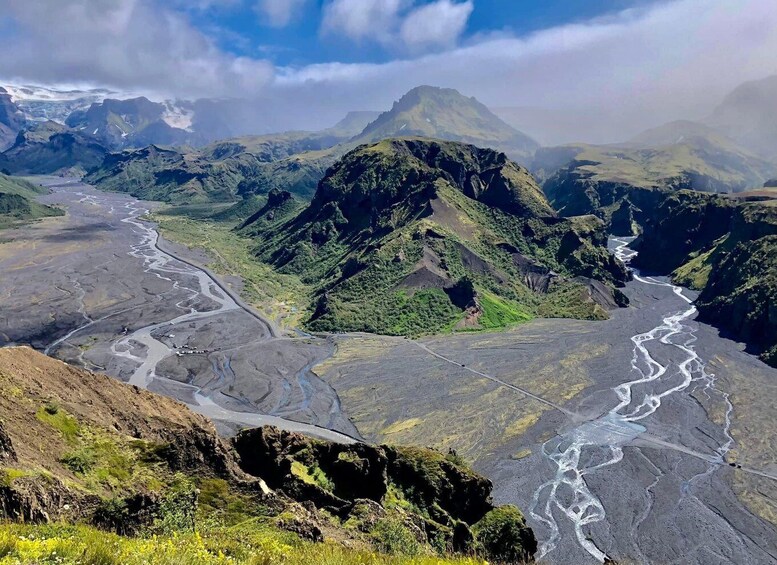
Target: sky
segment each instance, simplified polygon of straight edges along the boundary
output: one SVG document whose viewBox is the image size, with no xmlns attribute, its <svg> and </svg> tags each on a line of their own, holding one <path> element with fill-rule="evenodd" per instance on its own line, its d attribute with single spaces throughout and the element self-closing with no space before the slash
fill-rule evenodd
<svg viewBox="0 0 777 565">
<path fill-rule="evenodd" d="M 675 118 L 702 119 L 734 86 L 777 73 L 777 11 L 773 0 L 0 0 L 0 81 L 49 85 L 87 85 L 148 94 L 151 98 L 233 97 L 247 99 L 271 128 L 313 129 L 330 125 L 350 110 L 384 110 L 409 89 L 420 84 L 452 87 L 494 108 L 518 107 L 522 115 L 552 123 L 553 142 L 580 140 L 595 142 L 616 141 Z"/>
</svg>

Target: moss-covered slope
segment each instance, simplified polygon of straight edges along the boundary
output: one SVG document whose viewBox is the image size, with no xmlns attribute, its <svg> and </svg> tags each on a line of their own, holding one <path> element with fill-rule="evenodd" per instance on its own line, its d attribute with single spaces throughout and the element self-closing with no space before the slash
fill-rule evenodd
<svg viewBox="0 0 777 565">
<path fill-rule="evenodd" d="M 62 215 L 62 210 L 41 204 L 36 201 L 37 196 L 46 192 L 44 188 L 24 180 L 0 173 L 0 229 L 14 225 L 18 223 L 32 220 L 44 217 Z"/>
<path fill-rule="evenodd" d="M 498 152 L 460 143 L 401 137 L 354 149 L 328 171 L 310 205 L 295 217 L 257 234 L 257 256 L 284 272 L 294 273 L 316 288 L 316 307 L 308 326 L 320 330 L 359 330 L 405 335 L 460 329 L 503 327 L 539 315 L 597 318 L 606 317 L 604 306 L 616 306 L 610 291 L 610 305 L 597 300 L 600 283 L 621 283 L 626 274 L 606 251 L 603 224 L 595 218 L 558 219 L 529 173 Z"/>
<path fill-rule="evenodd" d="M 58 562 L 145 563 L 256 563 L 257 555 L 261 563 L 471 563 L 455 554 L 515 560 L 531 557 L 537 547 L 534 537 L 517 508 L 492 506 L 490 482 L 458 463 L 456 458 L 428 450 L 381 446 L 332 444 L 269 428 L 243 431 L 230 441 L 218 437 L 211 423 L 175 401 L 124 384 L 110 378 L 71 367 L 26 348 L 0 348 L 0 520 L 1 558 L 11 554 L 20 563 Z M 39 545 L 17 543 L 22 531 L 33 540 L 51 540 Z M 12 527 L 9 523 L 53 524 L 57 527 Z M 90 548 L 76 542 L 91 539 Z M 132 547 L 147 560 L 133 556 Z"/>
<path fill-rule="evenodd" d="M 666 197 L 656 209 L 652 220 L 645 224 L 644 232 L 634 245 L 640 254 L 633 260 L 636 266 L 656 272 L 673 275 L 674 281 L 702 291 L 696 302 L 701 319 L 731 332 L 737 338 L 750 344 L 764 361 L 777 367 L 777 205 L 777 201 L 750 202 L 724 197 L 683 191 Z"/>
<path fill-rule="evenodd" d="M 607 146 L 574 145 L 538 150 L 531 168 L 539 178 L 546 179 L 542 187 L 555 209 L 565 216 L 593 213 L 612 225 L 613 229 L 621 234 L 637 232 L 642 222 L 650 217 L 660 195 L 652 194 L 656 191 L 687 189 L 708 192 L 738 192 L 760 186 L 775 172 L 775 165 L 747 152 L 732 141 L 702 125 L 691 122 L 674 122 L 646 132 L 621 146 Z"/>
</svg>

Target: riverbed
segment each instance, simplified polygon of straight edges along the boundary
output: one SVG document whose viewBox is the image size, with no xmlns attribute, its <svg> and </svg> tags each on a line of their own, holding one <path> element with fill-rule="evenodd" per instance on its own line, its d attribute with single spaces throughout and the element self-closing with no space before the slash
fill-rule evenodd
<svg viewBox="0 0 777 565">
<path fill-rule="evenodd" d="M 155 205 L 123 195 L 99 192 L 75 181 L 51 180 L 52 193 L 41 200 L 66 207 L 68 215 L 0 233 L 0 345 L 26 343 L 66 361 L 178 399 L 215 420 L 224 434 L 245 426 L 272 424 L 338 441 L 361 439 L 454 449 L 493 481 L 496 502 L 518 504 L 540 540 L 539 557 L 546 563 L 600 563 L 607 558 L 642 563 L 777 563 L 777 496 L 776 425 L 777 372 L 743 351 L 743 347 L 695 320 L 694 294 L 659 278 L 638 275 L 624 288 L 632 306 L 612 312 L 608 321 L 536 320 L 500 334 L 470 333 L 413 340 L 356 334 L 321 337 L 285 335 L 238 298 L 239 283 L 210 273 L 205 255 L 163 241 L 143 215 Z M 612 240 L 612 251 L 629 260 L 628 240 Z"/>
</svg>

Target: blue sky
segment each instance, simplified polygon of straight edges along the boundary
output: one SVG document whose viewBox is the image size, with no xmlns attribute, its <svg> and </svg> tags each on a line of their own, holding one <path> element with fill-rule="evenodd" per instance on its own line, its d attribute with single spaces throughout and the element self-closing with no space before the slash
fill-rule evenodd
<svg viewBox="0 0 777 565">
<path fill-rule="evenodd" d="M 409 55 L 401 49 L 367 40 L 354 41 L 336 34 L 321 33 L 322 16 L 325 0 L 308 0 L 286 26 L 273 26 L 257 12 L 255 2 L 251 0 L 234 0 L 226 3 L 208 3 L 205 9 L 188 9 L 188 15 L 194 25 L 214 38 L 222 49 L 239 55 L 268 58 L 280 66 L 301 66 L 309 64 L 336 61 L 345 63 L 366 62 L 384 62 Z M 652 0 L 475 0 L 464 31 L 459 40 L 463 44 L 491 34 L 505 34 L 519 36 L 560 25 L 588 20 L 614 13 L 630 8 L 649 5 Z M 414 7 L 430 4 L 435 0 L 416 0 Z"/>
<path fill-rule="evenodd" d="M 703 119 L 732 89 L 745 82 L 777 73 L 777 13 L 774 0 L 0 0 L 0 83 L 107 87 L 124 96 L 144 94 L 151 99 L 221 97 L 246 99 L 261 121 L 261 131 L 323 128 L 335 123 L 349 110 L 385 110 L 411 88 L 423 84 L 454 88 L 494 108 L 517 108 L 532 117 L 543 115 L 555 133 L 540 141 L 551 143 L 583 140 L 597 142 L 617 141 L 674 119 Z"/>
</svg>

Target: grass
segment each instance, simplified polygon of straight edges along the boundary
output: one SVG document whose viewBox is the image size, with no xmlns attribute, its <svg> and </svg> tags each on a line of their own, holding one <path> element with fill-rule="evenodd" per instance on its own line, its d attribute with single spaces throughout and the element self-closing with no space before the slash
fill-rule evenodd
<svg viewBox="0 0 777 565">
<path fill-rule="evenodd" d="M 50 564 L 73 565 L 80 564 L 121 565 L 181 565 L 185 564 L 212 565 L 232 564 L 245 565 L 307 565 L 313 563 L 320 565 L 440 565 L 448 564 L 465 565 L 483 564 L 484 560 L 473 558 L 449 558 L 430 555 L 386 555 L 370 551 L 350 549 L 335 543 L 316 544 L 300 540 L 297 536 L 254 521 L 231 527 L 214 528 L 207 531 L 161 536 L 139 537 L 123 537 L 85 526 L 74 526 L 55 524 L 38 526 L 6 524 L 0 525 L 0 565 L 37 564 Z M 404 539 L 389 528 L 383 528 L 388 530 L 382 537 L 393 544 Z"/>
<path fill-rule="evenodd" d="M 480 326 L 485 329 L 499 329 L 525 322 L 532 319 L 532 315 L 519 305 L 511 303 L 489 292 L 481 292 L 479 298 L 480 303 L 482 310 L 482 314 L 479 320 Z"/>
<path fill-rule="evenodd" d="M 81 432 L 80 426 L 77 420 L 63 409 L 53 402 L 40 407 L 36 414 L 36 418 L 40 421 L 49 425 L 59 431 L 68 444 L 74 444 Z"/>
<path fill-rule="evenodd" d="M 184 245 L 192 249 L 205 249 L 213 261 L 208 265 L 214 272 L 223 275 L 240 277 L 245 284 L 241 294 L 244 299 L 269 317 L 280 321 L 281 325 L 294 326 L 306 312 L 308 301 L 308 288 L 294 275 L 280 274 L 271 267 L 258 261 L 251 252 L 253 241 L 234 233 L 231 222 L 217 222 L 187 217 L 182 210 L 172 208 L 162 210 L 153 215 L 152 220 L 158 223 L 160 231 L 165 238 Z M 193 207 L 188 213 L 203 214 L 199 207 Z"/>
</svg>

